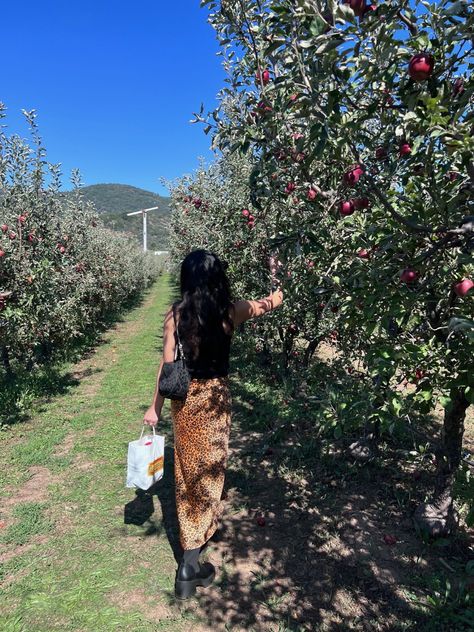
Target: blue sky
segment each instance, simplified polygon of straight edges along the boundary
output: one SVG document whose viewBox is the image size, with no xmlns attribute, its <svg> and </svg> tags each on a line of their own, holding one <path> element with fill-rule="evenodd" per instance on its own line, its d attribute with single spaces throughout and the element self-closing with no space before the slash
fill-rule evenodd
<svg viewBox="0 0 474 632">
<path fill-rule="evenodd" d="M 27 137 L 27 127 L 21 116 L 21 109 L 36 109 L 41 133 L 51 162 L 62 162 L 66 189 L 71 168 L 80 168 L 85 183 L 114 182 L 129 184 L 166 194 L 159 177 L 172 179 L 197 168 L 199 155 L 211 159 L 210 140 L 199 125 L 191 125 L 189 121 L 204 101 L 205 110 L 214 108 L 216 94 L 223 85 L 224 77 L 214 31 L 206 21 L 207 12 L 199 7 L 199 0 L 141 0 L 136 3 L 119 0 L 82 0 L 73 4 L 62 0 L 5 0 L 2 4 L 2 70 L 0 82 L 0 99 L 8 108 L 7 122 L 9 130 Z"/>
</svg>

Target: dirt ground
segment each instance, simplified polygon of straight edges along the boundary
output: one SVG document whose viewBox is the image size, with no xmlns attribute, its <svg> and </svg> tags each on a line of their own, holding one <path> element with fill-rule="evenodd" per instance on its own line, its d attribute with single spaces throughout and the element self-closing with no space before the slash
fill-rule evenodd
<svg viewBox="0 0 474 632">
<path fill-rule="evenodd" d="M 414 529 L 412 513 L 432 485 L 433 467 L 420 472 L 394 447 L 387 446 L 381 459 L 362 466 L 349 460 L 343 450 L 312 441 L 309 434 L 304 437 L 304 424 L 300 424 L 301 436 L 288 435 L 281 445 L 269 447 L 265 433 L 251 431 L 240 423 L 248 414 L 240 404 L 252 397 L 236 379 L 234 385 L 235 400 L 229 464 L 226 482 L 227 511 L 221 526 L 202 556 L 216 565 L 217 573 L 216 584 L 207 589 L 198 590 L 197 598 L 181 607 L 207 622 L 210 630 L 318 630 L 326 632 L 349 630 L 377 631 L 414 630 L 468 630 L 451 618 L 449 602 L 430 605 L 427 599 L 447 580 L 455 583 L 467 561 L 474 558 L 474 535 L 461 528 L 457 536 L 440 542 L 423 542 Z M 159 496 L 169 535 L 177 533 L 176 517 L 168 504 L 173 500 L 161 491 Z M 167 478 L 164 486 L 172 485 L 172 452 L 169 448 Z M 468 425 L 467 442 L 472 440 L 474 426 L 471 415 Z M 264 525 L 256 521 L 264 517 Z"/>
</svg>

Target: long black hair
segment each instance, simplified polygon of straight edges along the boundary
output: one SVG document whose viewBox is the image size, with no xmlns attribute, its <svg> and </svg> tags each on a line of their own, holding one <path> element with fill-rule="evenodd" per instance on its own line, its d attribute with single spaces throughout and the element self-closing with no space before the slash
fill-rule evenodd
<svg viewBox="0 0 474 632">
<path fill-rule="evenodd" d="M 227 324 L 230 332 L 234 330 L 233 322 L 229 315 L 229 308 L 232 304 L 230 284 L 225 271 L 226 266 L 215 253 L 202 249 L 192 251 L 181 263 L 180 278 L 181 301 L 178 306 L 179 314 L 179 331 L 181 338 L 187 342 L 187 346 L 191 349 L 194 360 L 198 355 L 200 345 L 217 344 L 221 336 L 226 335 L 223 329 L 223 322 Z"/>
</svg>

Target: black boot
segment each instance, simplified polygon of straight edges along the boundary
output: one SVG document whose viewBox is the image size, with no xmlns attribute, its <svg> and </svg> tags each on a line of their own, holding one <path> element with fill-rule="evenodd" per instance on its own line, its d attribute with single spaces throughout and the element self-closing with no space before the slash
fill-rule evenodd
<svg viewBox="0 0 474 632">
<path fill-rule="evenodd" d="M 199 568 L 197 571 L 189 564 L 182 562 L 179 566 L 176 573 L 175 586 L 175 596 L 179 599 L 186 599 L 194 595 L 197 586 L 207 587 L 211 584 L 215 576 L 215 568 L 210 562 L 198 563 Z"/>
</svg>

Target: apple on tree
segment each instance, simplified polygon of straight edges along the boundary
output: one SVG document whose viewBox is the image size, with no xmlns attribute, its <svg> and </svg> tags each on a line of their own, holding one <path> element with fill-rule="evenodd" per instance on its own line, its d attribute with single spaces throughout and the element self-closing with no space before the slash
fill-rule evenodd
<svg viewBox="0 0 474 632">
<path fill-rule="evenodd" d="M 426 53 L 417 53 L 410 60 L 408 68 L 408 73 L 411 79 L 417 82 L 425 81 L 431 76 L 434 66 L 434 60 L 433 55 Z"/>
<path fill-rule="evenodd" d="M 418 272 L 411 268 L 407 268 L 405 269 L 404 269 L 400 276 L 401 281 L 407 284 L 409 284 L 413 283 L 417 280 L 418 276 Z"/>
<path fill-rule="evenodd" d="M 366 209 L 369 207 L 370 203 L 369 199 L 366 197 L 362 197 L 364 198 L 358 198 L 353 200 L 354 205 L 355 209 Z"/>
<path fill-rule="evenodd" d="M 259 71 L 257 71 L 256 76 L 257 81 L 260 82 L 260 81 L 264 84 L 262 85 L 267 85 L 270 81 L 270 73 L 268 69 L 264 69 L 261 75 Z"/>
<path fill-rule="evenodd" d="M 470 290 L 474 287 L 474 281 L 468 278 L 465 278 L 455 284 L 453 289 L 456 295 L 460 297 L 466 296 Z"/>
<path fill-rule="evenodd" d="M 364 174 L 364 170 L 361 165 L 356 165 L 348 170 L 344 175 L 344 182 L 349 185 L 352 185 L 357 183 L 362 175 Z"/>
<path fill-rule="evenodd" d="M 346 216 L 353 214 L 355 210 L 355 205 L 353 200 L 350 200 L 346 201 L 342 201 L 341 200 L 339 209 L 341 215 Z"/>
<path fill-rule="evenodd" d="M 344 3 L 349 5 L 350 7 L 353 11 L 356 16 L 359 17 L 363 15 L 367 9 L 367 5 L 366 0 L 344 0 Z"/>
<path fill-rule="evenodd" d="M 412 148 L 411 150 L 411 146 L 407 143 L 403 143 L 400 147 L 399 152 L 401 156 L 407 155 L 411 154 Z"/>
</svg>

